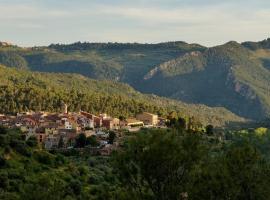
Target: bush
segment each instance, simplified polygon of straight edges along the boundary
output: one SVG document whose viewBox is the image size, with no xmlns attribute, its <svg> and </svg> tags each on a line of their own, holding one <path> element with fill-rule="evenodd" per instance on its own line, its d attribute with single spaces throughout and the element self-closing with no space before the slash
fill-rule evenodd
<svg viewBox="0 0 270 200">
<path fill-rule="evenodd" d="M 78 135 L 76 139 L 76 142 L 75 147 L 80 148 L 84 148 L 86 144 L 86 138 L 85 134 L 82 134 L 82 133 Z"/>
<path fill-rule="evenodd" d="M 6 164 L 6 159 L 4 157 L 0 156 L 0 168 L 4 167 Z"/>
<path fill-rule="evenodd" d="M 99 144 L 97 140 L 96 136 L 93 135 L 89 137 L 86 139 L 86 144 L 91 146 L 94 147 L 98 146 Z"/>
<path fill-rule="evenodd" d="M 66 163 L 66 160 L 64 156 L 60 154 L 58 154 L 55 159 L 56 166 L 57 165 L 61 165 Z"/>
<path fill-rule="evenodd" d="M 8 174 L 5 172 L 0 172 L 0 188 L 5 189 L 8 187 L 9 183 Z"/>
<path fill-rule="evenodd" d="M 37 141 L 36 137 L 33 136 L 29 138 L 26 142 L 26 144 L 30 147 L 36 147 L 38 143 L 37 142 Z"/>
<path fill-rule="evenodd" d="M 82 185 L 80 181 L 76 180 L 72 180 L 69 185 L 69 186 L 73 192 L 73 194 L 78 195 L 82 192 L 81 191 Z"/>
<path fill-rule="evenodd" d="M 7 146 L 8 144 L 7 138 L 3 135 L 0 135 L 0 146 L 3 147 Z"/>
<path fill-rule="evenodd" d="M 34 152 L 34 158 L 39 162 L 46 165 L 52 165 L 54 162 L 54 158 L 50 153 L 43 151 L 38 151 Z"/>
<path fill-rule="evenodd" d="M 5 127 L 1 126 L 0 127 L 0 134 L 7 134 L 7 129 Z"/>
<path fill-rule="evenodd" d="M 29 157 L 33 156 L 32 155 L 31 149 L 26 145 L 24 141 L 22 141 L 15 139 L 16 140 L 12 140 L 10 143 L 10 145 L 14 150 L 22 155 Z"/>
</svg>

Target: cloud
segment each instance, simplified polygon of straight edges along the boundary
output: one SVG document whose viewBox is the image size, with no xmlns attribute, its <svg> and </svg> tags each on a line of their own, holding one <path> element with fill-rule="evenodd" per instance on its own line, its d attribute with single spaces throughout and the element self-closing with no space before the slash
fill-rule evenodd
<svg viewBox="0 0 270 200">
<path fill-rule="evenodd" d="M 157 42 L 173 40 L 184 40 L 190 42 L 195 42 L 210 46 L 233 40 L 243 41 L 244 40 L 255 40 L 264 39 L 270 31 L 269 20 L 270 22 L 270 1 L 262 0 L 229 0 L 225 1 L 213 0 L 140 0 L 136 1 L 124 0 L 68 0 L 2 0 L 0 3 L 0 19 L 1 27 L 0 36 L 23 45 L 40 44 L 48 44 L 52 42 L 64 42 L 68 43 L 80 40 L 91 41 L 148 42 Z"/>
<path fill-rule="evenodd" d="M 70 13 L 64 10 L 58 9 L 48 9 L 33 5 L 5 5 L 7 4 L 1 5 L 0 3 L 0 19 L 3 20 L 28 20 L 26 19 L 32 20 L 44 18 L 48 18 L 65 17 L 69 16 Z"/>
</svg>

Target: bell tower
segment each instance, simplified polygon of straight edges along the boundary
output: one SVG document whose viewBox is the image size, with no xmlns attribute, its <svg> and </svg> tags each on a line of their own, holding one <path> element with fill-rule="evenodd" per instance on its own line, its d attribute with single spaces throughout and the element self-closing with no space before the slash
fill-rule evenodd
<svg viewBox="0 0 270 200">
<path fill-rule="evenodd" d="M 62 105 L 62 111 L 64 114 L 68 114 L 68 105 L 67 104 L 63 102 Z"/>
</svg>

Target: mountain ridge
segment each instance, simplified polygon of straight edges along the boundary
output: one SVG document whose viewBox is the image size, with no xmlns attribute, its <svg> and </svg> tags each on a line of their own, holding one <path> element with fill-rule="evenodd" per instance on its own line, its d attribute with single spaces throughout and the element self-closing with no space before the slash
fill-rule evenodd
<svg viewBox="0 0 270 200">
<path fill-rule="evenodd" d="M 179 100 L 187 103 L 200 104 L 204 104 L 213 107 L 223 107 L 243 117 L 259 120 L 270 116 L 270 95 L 269 89 L 270 81 L 268 80 L 270 65 L 270 52 L 268 48 L 270 40 L 269 39 L 259 42 L 246 42 L 240 43 L 233 41 L 224 44 L 209 48 L 196 44 L 190 44 L 183 42 L 169 42 L 154 44 L 122 43 L 83 43 L 79 42 L 68 45 L 55 44 L 45 47 L 22 48 L 15 46 L 0 47 L 0 63 L 12 67 L 23 69 L 28 69 L 33 71 L 48 72 L 73 73 L 81 74 L 90 78 L 101 80 L 110 80 L 127 83 L 139 91 L 145 93 L 154 94 Z"/>
</svg>

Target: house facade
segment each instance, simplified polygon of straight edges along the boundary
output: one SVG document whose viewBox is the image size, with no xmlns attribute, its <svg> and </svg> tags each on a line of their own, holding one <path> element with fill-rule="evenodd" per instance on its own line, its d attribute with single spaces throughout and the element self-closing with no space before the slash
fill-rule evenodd
<svg viewBox="0 0 270 200">
<path fill-rule="evenodd" d="M 157 126 L 159 121 L 158 119 L 158 115 L 152 114 L 153 113 L 144 112 L 142 113 L 137 115 L 136 118 L 138 120 L 143 121 L 144 124 L 147 125 Z"/>
</svg>

